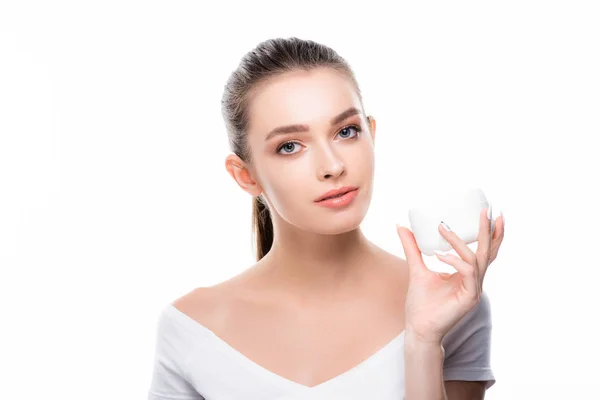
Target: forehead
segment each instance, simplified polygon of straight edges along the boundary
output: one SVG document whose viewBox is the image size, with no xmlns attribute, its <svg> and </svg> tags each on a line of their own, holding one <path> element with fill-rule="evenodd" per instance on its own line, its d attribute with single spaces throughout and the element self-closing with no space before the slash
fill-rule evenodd
<svg viewBox="0 0 600 400">
<path fill-rule="evenodd" d="M 290 71 L 272 78 L 258 86 L 249 105 L 251 131 L 257 131 L 263 135 L 275 127 L 288 124 L 296 124 L 329 123 L 331 118 L 350 107 L 354 106 L 360 109 L 360 101 L 352 82 L 348 77 L 330 68 L 320 68 L 307 71 Z"/>
</svg>

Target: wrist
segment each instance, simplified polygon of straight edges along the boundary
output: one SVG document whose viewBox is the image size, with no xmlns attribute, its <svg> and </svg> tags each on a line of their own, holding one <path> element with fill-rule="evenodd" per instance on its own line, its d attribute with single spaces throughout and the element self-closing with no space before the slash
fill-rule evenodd
<svg viewBox="0 0 600 400">
<path fill-rule="evenodd" d="M 442 345 L 442 341 L 443 337 L 435 334 L 425 334 L 414 329 L 410 324 L 406 324 L 404 335 L 404 340 L 406 343 L 420 347 L 438 347 Z"/>
<path fill-rule="evenodd" d="M 441 342 L 442 341 L 424 341 L 416 337 L 412 334 L 407 334 L 404 339 L 404 353 L 408 362 L 414 361 L 422 365 L 427 365 L 431 363 L 435 364 L 443 362 L 445 358 L 445 350 Z"/>
<path fill-rule="evenodd" d="M 442 343 L 442 338 L 433 336 L 424 336 L 418 333 L 407 327 L 404 338 L 405 346 L 407 350 L 416 351 L 435 352 L 439 351 L 439 348 L 443 350 Z"/>
</svg>

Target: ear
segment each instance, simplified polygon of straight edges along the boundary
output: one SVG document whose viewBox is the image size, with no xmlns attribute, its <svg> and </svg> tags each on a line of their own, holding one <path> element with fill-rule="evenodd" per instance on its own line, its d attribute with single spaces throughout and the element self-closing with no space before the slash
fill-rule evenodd
<svg viewBox="0 0 600 400">
<path fill-rule="evenodd" d="M 373 116 L 369 116 L 368 115 L 367 120 L 371 126 L 369 127 L 372 138 L 373 143 L 375 142 L 376 128 L 376 121 L 374 117 Z"/>
<path fill-rule="evenodd" d="M 227 171 L 242 189 L 254 197 L 260 195 L 263 191 L 261 186 L 253 179 L 252 174 L 245 162 L 243 162 L 236 154 L 230 154 L 226 157 L 225 166 Z"/>
</svg>

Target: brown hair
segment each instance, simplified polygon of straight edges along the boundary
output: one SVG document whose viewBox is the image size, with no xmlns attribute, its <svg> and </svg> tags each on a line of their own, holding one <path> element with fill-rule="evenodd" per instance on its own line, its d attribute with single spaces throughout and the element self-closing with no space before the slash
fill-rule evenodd
<svg viewBox="0 0 600 400">
<path fill-rule="evenodd" d="M 221 103 L 222 114 L 224 119 L 231 151 L 247 164 L 252 164 L 252 156 L 246 138 L 246 131 L 249 124 L 248 105 L 252 96 L 252 90 L 267 79 L 294 70 L 308 70 L 320 67 L 329 67 L 341 73 L 351 80 L 357 92 L 362 104 L 362 96 L 354 74 L 348 63 L 331 48 L 310 40 L 303 40 L 295 37 L 270 39 L 260 43 L 252 50 L 245 54 L 236 70 L 232 72 L 225 86 Z M 252 218 L 252 229 L 256 237 L 256 256 L 257 262 L 266 255 L 272 246 L 274 233 L 271 216 L 266 202 L 262 196 L 253 197 Z"/>
</svg>

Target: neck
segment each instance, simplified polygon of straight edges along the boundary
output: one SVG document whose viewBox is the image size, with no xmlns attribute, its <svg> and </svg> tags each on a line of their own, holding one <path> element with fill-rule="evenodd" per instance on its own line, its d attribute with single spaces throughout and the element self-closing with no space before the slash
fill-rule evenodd
<svg viewBox="0 0 600 400">
<path fill-rule="evenodd" d="M 347 295 L 356 297 L 356 291 L 365 286 L 365 274 L 371 270 L 378 248 L 365 237 L 359 228 L 339 234 L 320 234 L 298 230 L 287 225 L 285 229 L 275 229 L 275 239 L 269 252 L 259 261 L 262 280 L 269 289 L 301 301 L 320 300 Z"/>
</svg>

